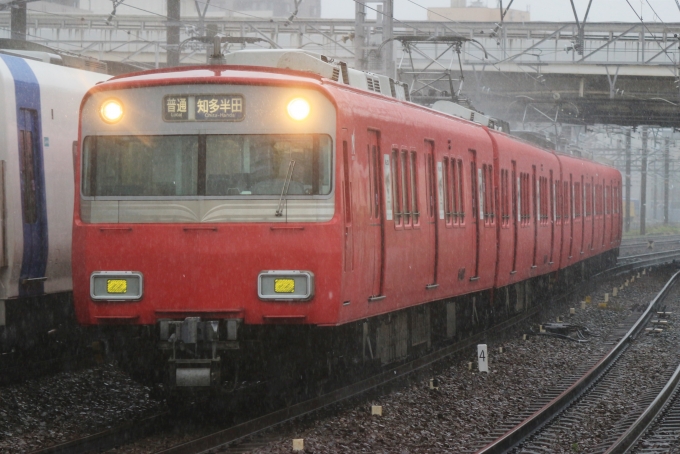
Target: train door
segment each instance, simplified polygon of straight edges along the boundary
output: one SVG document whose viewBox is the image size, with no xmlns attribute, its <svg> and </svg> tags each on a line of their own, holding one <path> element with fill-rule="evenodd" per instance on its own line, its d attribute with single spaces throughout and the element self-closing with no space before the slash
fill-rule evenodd
<svg viewBox="0 0 680 454">
<path fill-rule="evenodd" d="M 23 240 L 23 257 L 20 275 L 20 295 L 25 296 L 39 295 L 44 293 L 44 286 L 48 245 L 46 213 L 42 147 L 40 142 L 41 136 L 38 120 L 37 111 L 30 109 L 18 109 L 18 129 L 20 181 L 22 208 Z"/>
<path fill-rule="evenodd" d="M 474 261 L 472 268 L 474 271 L 474 275 L 470 277 L 470 281 L 479 279 L 479 252 L 480 224 L 479 220 L 483 218 L 483 206 L 480 206 L 482 198 L 480 194 L 482 183 L 482 178 L 481 169 L 477 168 L 476 154 L 476 150 L 469 150 L 470 154 L 471 176 L 471 189 L 472 207 L 471 205 L 472 214 L 471 219 L 474 238 L 472 243 L 473 251 L 472 256 Z"/>
<path fill-rule="evenodd" d="M 536 170 L 536 166 L 532 166 L 532 170 L 533 206 L 533 223 L 534 227 L 533 256 L 532 268 L 536 268 L 537 266 L 538 227 L 539 221 L 539 209 L 538 205 L 540 204 L 539 196 L 539 182 L 537 178 Z"/>
<path fill-rule="evenodd" d="M 427 230 L 429 251 L 431 255 L 428 262 L 428 276 L 431 282 L 425 288 L 432 289 L 437 287 L 437 270 L 439 254 L 438 251 L 438 231 L 436 190 L 436 186 L 435 149 L 435 145 L 433 141 L 425 140 L 426 152 L 426 178 L 427 192 L 426 190 L 427 202 L 428 228 Z"/>
<path fill-rule="evenodd" d="M 511 274 L 516 273 L 517 267 L 516 268 L 518 241 L 518 227 L 520 213 L 520 209 L 518 201 L 520 181 L 518 178 L 516 169 L 517 165 L 516 161 L 512 161 L 512 178 L 511 182 L 512 192 L 512 221 L 511 223 L 513 243 L 512 269 Z M 517 184 L 513 184 L 516 180 Z"/>
<path fill-rule="evenodd" d="M 391 219 L 391 206 L 386 206 L 383 211 L 383 181 L 381 169 L 383 161 L 380 154 L 378 131 L 368 130 L 368 136 L 369 172 L 371 191 L 371 201 L 372 205 L 370 226 L 371 234 L 372 252 L 371 257 L 372 281 L 370 301 L 382 299 L 383 271 L 384 237 L 384 217 L 388 214 Z M 389 155 L 386 155 L 386 159 L 389 159 Z M 389 161 L 387 164 L 389 170 Z"/>
</svg>

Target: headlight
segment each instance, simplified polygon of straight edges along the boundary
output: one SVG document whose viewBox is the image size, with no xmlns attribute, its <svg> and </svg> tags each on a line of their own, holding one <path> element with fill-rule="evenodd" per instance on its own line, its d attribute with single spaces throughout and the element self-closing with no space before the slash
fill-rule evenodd
<svg viewBox="0 0 680 454">
<path fill-rule="evenodd" d="M 103 120 L 108 123 L 113 123 L 117 122 L 122 118 L 123 114 L 123 108 L 122 104 L 119 100 L 115 99 L 110 99 L 105 101 L 101 106 L 100 110 L 100 114 Z"/>
<path fill-rule="evenodd" d="M 303 120 L 308 117 L 311 109 L 308 101 L 302 98 L 295 98 L 288 103 L 287 109 L 289 116 L 295 120 L 299 121 Z"/>
</svg>

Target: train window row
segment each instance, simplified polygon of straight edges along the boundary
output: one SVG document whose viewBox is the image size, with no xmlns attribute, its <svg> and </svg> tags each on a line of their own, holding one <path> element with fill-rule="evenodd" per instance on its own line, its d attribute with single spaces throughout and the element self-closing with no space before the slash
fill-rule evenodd
<svg viewBox="0 0 680 454">
<path fill-rule="evenodd" d="M 464 177 L 464 163 L 462 159 L 446 155 L 442 160 L 442 197 L 443 217 L 447 226 L 464 225 L 466 208 L 466 196 L 475 215 L 477 208 L 474 204 L 479 203 L 479 215 L 486 225 L 495 225 L 496 209 L 500 211 L 501 227 L 509 227 L 515 211 L 520 226 L 532 225 L 532 218 L 538 219 L 539 224 L 546 225 L 552 220 L 558 222 L 583 216 L 618 214 L 620 210 L 619 205 L 620 188 L 602 184 L 586 183 L 582 177 L 579 183 L 570 174 L 570 181 L 553 180 L 552 170 L 549 176 L 537 176 L 535 166 L 532 174 L 527 172 L 511 173 L 509 169 L 500 169 L 499 194 L 495 192 L 493 165 L 483 163 L 479 169 L 474 162 L 470 162 L 471 194 L 478 190 L 478 197 L 473 198 L 466 194 Z M 390 155 L 385 155 L 385 166 L 391 175 L 390 191 L 387 202 L 394 215 L 395 228 L 417 228 L 420 223 L 417 152 L 393 147 Z M 435 165 L 432 155 L 427 154 L 426 170 L 427 214 L 431 218 L 436 215 L 436 183 L 433 177 Z M 374 219 L 380 217 L 379 172 L 371 171 L 370 180 L 371 214 Z M 379 168 L 380 157 L 378 147 L 367 146 L 371 169 Z M 347 214 L 346 222 L 351 222 L 351 214 Z M 349 188 L 344 187 L 345 198 Z M 348 152 L 344 151 L 346 161 Z"/>
</svg>

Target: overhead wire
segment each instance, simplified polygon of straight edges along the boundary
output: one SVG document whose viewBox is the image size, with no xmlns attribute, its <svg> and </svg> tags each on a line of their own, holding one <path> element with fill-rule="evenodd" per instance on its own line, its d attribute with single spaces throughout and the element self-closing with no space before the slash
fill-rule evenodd
<svg viewBox="0 0 680 454">
<path fill-rule="evenodd" d="M 625 0 L 638 19 L 639 19 L 642 25 L 649 34 L 653 37 L 653 41 L 658 45 L 663 52 L 671 62 L 671 63 L 675 64 L 674 60 L 668 53 L 661 43 L 659 43 L 655 36 L 649 29 L 643 20 L 642 16 L 638 14 L 632 5 L 629 0 Z M 669 67 L 669 71 L 673 72 L 672 71 Z"/>
</svg>

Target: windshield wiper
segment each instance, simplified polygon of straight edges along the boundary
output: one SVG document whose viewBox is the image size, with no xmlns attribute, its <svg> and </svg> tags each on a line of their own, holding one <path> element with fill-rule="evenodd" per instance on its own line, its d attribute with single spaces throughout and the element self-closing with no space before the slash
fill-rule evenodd
<svg viewBox="0 0 680 454">
<path fill-rule="evenodd" d="M 283 206 L 285 198 L 287 195 L 292 177 L 295 164 L 295 160 L 290 160 L 289 166 L 286 178 L 285 178 L 280 197 L 278 207 L 274 215 L 278 217 L 282 216 Z"/>
</svg>

